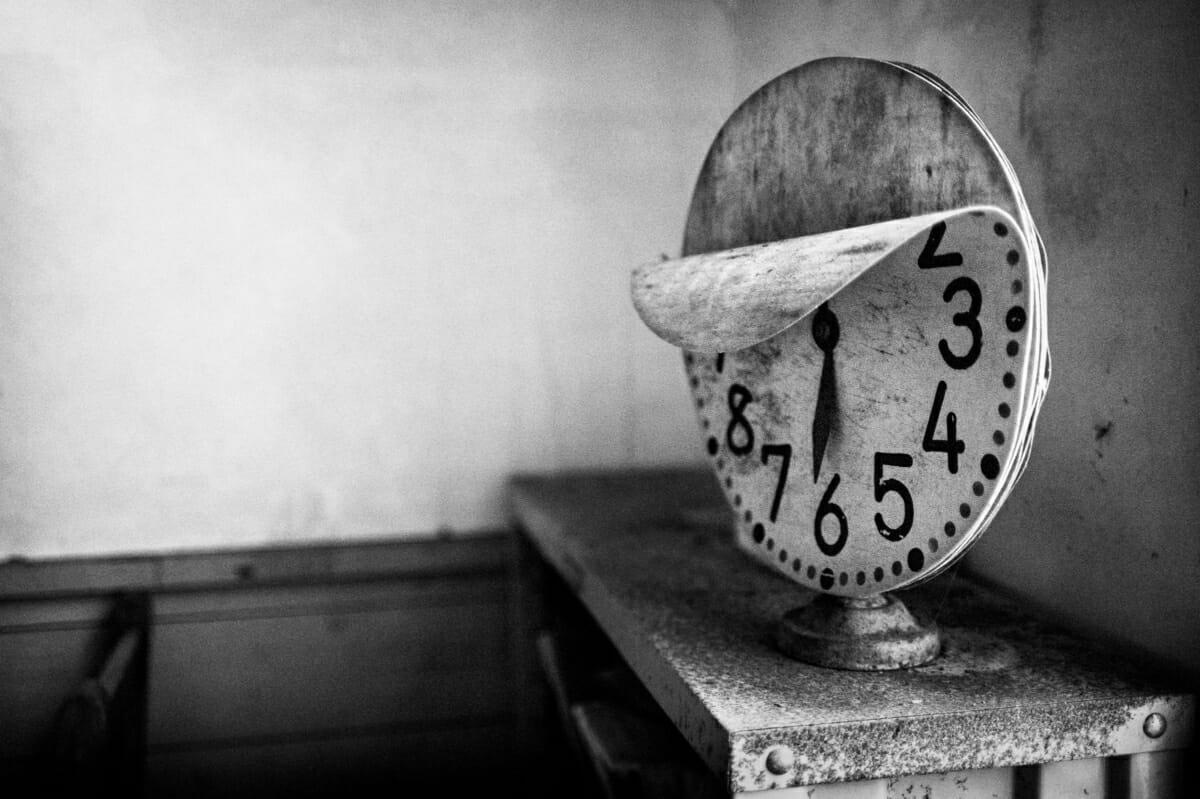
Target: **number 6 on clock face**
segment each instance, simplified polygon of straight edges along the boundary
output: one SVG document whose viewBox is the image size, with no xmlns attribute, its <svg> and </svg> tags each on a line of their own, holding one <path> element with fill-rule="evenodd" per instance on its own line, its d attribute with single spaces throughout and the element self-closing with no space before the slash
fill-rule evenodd
<svg viewBox="0 0 1200 799">
<path fill-rule="evenodd" d="M 958 556 L 991 514 L 1021 453 L 1041 343 L 1029 321 L 1036 309 L 1027 243 L 1013 219 L 1001 210 L 987 207 L 947 215 L 880 261 L 822 305 L 817 313 L 750 348 L 717 356 L 688 353 L 685 359 L 709 454 L 736 516 L 742 546 L 797 581 L 834 594 L 859 595 L 890 590 L 927 576 Z"/>
</svg>

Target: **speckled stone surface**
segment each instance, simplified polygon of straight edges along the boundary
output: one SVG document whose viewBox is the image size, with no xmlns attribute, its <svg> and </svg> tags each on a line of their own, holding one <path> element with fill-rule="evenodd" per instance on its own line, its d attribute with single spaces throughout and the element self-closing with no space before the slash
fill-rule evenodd
<svg viewBox="0 0 1200 799">
<path fill-rule="evenodd" d="M 519 525 L 582 600 L 686 738 L 733 792 L 1015 765 L 1188 747 L 1194 726 L 1194 697 L 1147 682 L 1136 669 L 1068 634 L 1044 626 L 1008 602 L 960 578 L 944 577 L 900 595 L 913 610 L 934 618 L 943 632 L 943 653 L 927 666 L 892 672 L 844 672 L 807 665 L 784 656 L 771 643 L 773 627 L 783 612 L 812 600 L 813 594 L 759 565 L 735 548 L 729 512 L 711 475 L 700 471 L 649 471 L 516 478 L 511 485 L 512 508 Z M 1152 712 L 1166 718 L 1166 732 L 1153 739 L 1142 728 Z"/>
</svg>

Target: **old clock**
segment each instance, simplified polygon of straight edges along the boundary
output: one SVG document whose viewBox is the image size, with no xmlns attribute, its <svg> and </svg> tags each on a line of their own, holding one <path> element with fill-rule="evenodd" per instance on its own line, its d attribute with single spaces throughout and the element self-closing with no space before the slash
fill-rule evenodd
<svg viewBox="0 0 1200 799">
<path fill-rule="evenodd" d="M 744 552 L 822 596 L 782 618 L 777 642 L 789 655 L 825 665 L 870 669 L 914 666 L 937 655 L 937 629 L 885 593 L 936 575 L 960 557 L 994 517 L 1025 466 L 1050 367 L 1046 337 L 1045 257 L 1013 168 L 971 108 L 942 81 L 911 65 L 838 57 L 808 63 L 769 82 L 742 104 L 719 131 L 702 166 L 687 219 L 682 258 L 639 267 L 631 280 L 634 305 L 653 332 L 681 349 L 705 451 L 734 514 L 737 540 Z"/>
</svg>

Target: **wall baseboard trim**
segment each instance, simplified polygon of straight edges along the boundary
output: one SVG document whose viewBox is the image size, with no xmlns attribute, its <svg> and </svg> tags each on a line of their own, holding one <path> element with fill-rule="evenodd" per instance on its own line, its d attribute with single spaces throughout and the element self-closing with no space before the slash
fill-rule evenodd
<svg viewBox="0 0 1200 799">
<path fill-rule="evenodd" d="M 488 531 L 470 535 L 411 537 L 297 544 L 263 547 L 160 554 L 104 556 L 40 560 L 10 559 L 0 564 L 0 600 L 51 598 L 104 594 L 124 590 L 163 592 L 319 582 L 341 582 L 457 574 L 502 573 L 510 547 L 508 531 Z"/>
</svg>

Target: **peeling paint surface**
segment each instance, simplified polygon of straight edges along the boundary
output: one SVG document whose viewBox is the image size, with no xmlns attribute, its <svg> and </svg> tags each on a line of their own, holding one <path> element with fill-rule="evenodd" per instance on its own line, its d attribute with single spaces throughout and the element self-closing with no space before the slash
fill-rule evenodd
<svg viewBox="0 0 1200 799">
<path fill-rule="evenodd" d="M 1009 602 L 961 577 L 946 576 L 902 594 L 909 607 L 934 617 L 944 634 L 942 655 L 928 666 L 893 672 L 842 672 L 790 661 L 770 644 L 774 623 L 785 611 L 811 601 L 813 595 L 737 552 L 719 490 L 707 474 L 689 470 L 517 479 L 512 492 L 516 518 L 546 557 L 559 571 L 569 570 L 579 595 L 670 717 L 715 772 L 725 774 L 732 792 L 1015 765 L 1182 748 L 1193 740 L 1194 698 L 1151 683 L 1136 668 L 1072 635 L 1043 625 Z M 1168 720 L 1165 734 L 1153 740 L 1142 731 L 1145 718 L 1156 711 Z"/>
</svg>

